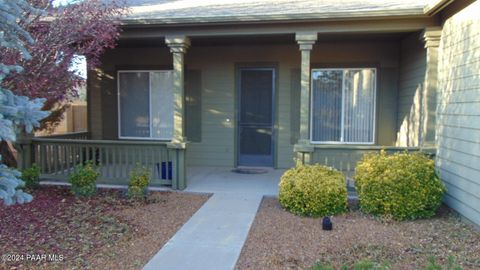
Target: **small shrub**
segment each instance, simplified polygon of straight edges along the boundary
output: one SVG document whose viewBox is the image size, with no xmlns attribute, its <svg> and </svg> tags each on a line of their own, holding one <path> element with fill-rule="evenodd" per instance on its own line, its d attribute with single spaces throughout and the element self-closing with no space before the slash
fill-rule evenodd
<svg viewBox="0 0 480 270">
<path fill-rule="evenodd" d="M 365 212 L 375 215 L 381 215 L 390 217 L 396 220 L 411 220 L 419 218 L 424 218 L 433 216 L 440 205 L 445 188 L 435 173 L 434 162 L 424 154 L 419 152 L 413 153 L 404 152 L 387 155 L 383 150 L 379 153 L 366 154 L 356 166 L 355 179 L 355 183 L 357 191 L 359 197 L 360 209 Z"/>
<path fill-rule="evenodd" d="M 137 164 L 134 169 L 130 172 L 130 178 L 128 187 L 128 191 L 127 193 L 130 198 L 140 198 L 145 196 L 146 190 L 149 184 L 150 180 L 150 173 L 148 169 Z"/>
<path fill-rule="evenodd" d="M 289 211 L 295 214 L 314 217 L 334 215 L 346 211 L 347 205 L 347 191 L 344 174 L 332 168 L 321 165 L 299 165 L 286 171 L 281 178 L 279 189 L 279 200 L 282 206 Z"/>
<path fill-rule="evenodd" d="M 27 188 L 34 189 L 38 187 L 39 185 L 40 172 L 40 168 L 35 164 L 34 164 L 29 168 L 27 168 L 21 171 L 21 178 L 25 183 L 25 187 Z"/>
<path fill-rule="evenodd" d="M 93 195 L 96 191 L 96 181 L 99 175 L 99 173 L 94 166 L 92 161 L 88 161 L 83 165 L 78 165 L 75 167 L 73 172 L 69 174 L 69 181 L 72 185 L 71 187 L 72 193 L 77 196 L 81 196 L 88 197 Z"/>
</svg>

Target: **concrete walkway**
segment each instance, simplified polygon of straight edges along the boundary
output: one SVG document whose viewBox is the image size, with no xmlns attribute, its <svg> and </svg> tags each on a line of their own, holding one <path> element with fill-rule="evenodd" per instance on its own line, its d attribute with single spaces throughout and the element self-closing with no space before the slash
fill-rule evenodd
<svg viewBox="0 0 480 270">
<path fill-rule="evenodd" d="M 214 194 L 182 227 L 143 268 L 144 270 L 171 269 L 206 269 L 211 270 L 218 269 L 225 270 L 234 268 L 239 256 L 259 206 L 264 195 L 276 195 L 279 178 L 283 171 L 270 169 L 268 173 L 251 175 L 245 174 L 236 174 L 225 168 L 205 168 L 189 168 L 189 181 L 187 191 L 194 192 L 210 192 Z"/>
</svg>

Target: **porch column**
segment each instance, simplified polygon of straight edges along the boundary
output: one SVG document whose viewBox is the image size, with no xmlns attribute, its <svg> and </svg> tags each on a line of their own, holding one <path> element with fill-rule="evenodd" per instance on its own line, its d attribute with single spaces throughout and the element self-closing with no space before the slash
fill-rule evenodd
<svg viewBox="0 0 480 270">
<path fill-rule="evenodd" d="M 438 50 L 442 31 L 441 27 L 431 27 L 424 30 L 421 36 L 421 40 L 425 43 L 426 55 L 426 68 L 424 85 L 422 95 L 422 109 L 420 126 L 419 147 L 428 146 L 433 146 L 435 143 L 435 136 L 436 114 L 438 84 L 437 80 L 438 72 Z"/>
<path fill-rule="evenodd" d="M 184 96 L 184 55 L 191 44 L 189 38 L 185 36 L 167 36 L 165 39 L 166 44 L 168 45 L 173 56 L 173 81 L 174 103 L 174 129 L 172 141 L 169 143 L 168 147 L 173 154 L 174 152 L 173 163 L 173 169 L 172 188 L 182 190 L 186 188 L 186 169 L 185 154 L 186 148 L 185 127 Z"/>
<path fill-rule="evenodd" d="M 317 39 L 317 32 L 313 32 L 309 33 L 297 33 L 296 38 L 301 54 L 301 83 L 300 106 L 300 137 L 298 143 L 293 147 L 296 154 L 297 163 L 307 164 L 311 163 L 311 156 L 314 151 L 314 147 L 310 144 L 310 53 Z"/>
<path fill-rule="evenodd" d="M 167 36 L 165 40 L 167 45 L 169 46 L 170 50 L 173 55 L 173 81 L 174 103 L 174 132 L 172 142 L 176 142 L 181 143 L 185 142 L 185 133 L 184 110 L 184 55 L 189 47 L 190 45 L 190 41 L 188 37 L 182 36 Z"/>
</svg>

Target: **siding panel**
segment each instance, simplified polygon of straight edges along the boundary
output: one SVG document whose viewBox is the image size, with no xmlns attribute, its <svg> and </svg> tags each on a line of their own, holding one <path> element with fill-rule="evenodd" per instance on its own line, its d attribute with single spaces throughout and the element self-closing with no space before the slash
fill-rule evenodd
<svg viewBox="0 0 480 270">
<path fill-rule="evenodd" d="M 397 146 L 418 146 L 420 138 L 420 119 L 422 111 L 421 102 L 421 97 L 424 85 L 426 69 L 426 52 L 419 40 L 419 33 L 414 33 L 402 40 L 400 66 L 399 89 L 398 95 L 399 97 L 397 121 Z"/>
<path fill-rule="evenodd" d="M 439 100 L 437 124 L 437 137 L 438 153 L 436 162 L 441 178 L 446 184 L 448 191 L 444 201 L 475 224 L 480 225 L 480 111 L 480 50 L 478 37 L 480 33 L 480 21 L 477 16 L 480 12 L 480 2 L 476 1 L 445 21 L 439 51 Z"/>
<path fill-rule="evenodd" d="M 291 69 L 291 95 L 290 99 L 291 103 L 290 111 L 290 116 L 292 120 L 291 123 L 291 137 L 290 144 L 296 144 L 299 138 L 300 134 L 300 98 L 301 86 L 300 82 L 301 78 L 300 69 Z"/>
<path fill-rule="evenodd" d="M 202 128 L 202 121 L 201 117 L 202 113 L 201 102 L 201 70 L 187 70 L 185 77 L 185 132 L 188 142 L 201 142 Z"/>
</svg>

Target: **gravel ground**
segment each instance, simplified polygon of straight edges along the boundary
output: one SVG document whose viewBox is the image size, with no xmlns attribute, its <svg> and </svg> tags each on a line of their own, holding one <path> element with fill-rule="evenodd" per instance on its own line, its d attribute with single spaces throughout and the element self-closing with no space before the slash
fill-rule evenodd
<svg viewBox="0 0 480 270">
<path fill-rule="evenodd" d="M 42 187 L 33 192 L 34 200 L 29 204 L 6 207 L 0 204 L 0 256 L 0 269 L 140 269 L 208 199 L 208 195 L 201 195 L 171 192 L 151 192 L 146 201 L 131 201 L 126 199 L 120 190 L 103 190 L 90 199 L 77 199 L 64 187 Z M 44 259 L 34 256 L 54 254 L 63 258 L 54 262 L 48 258 Z"/>
<path fill-rule="evenodd" d="M 458 263 L 465 269 L 480 269 L 480 232 L 460 220 L 457 215 L 446 208 L 442 208 L 436 216 L 430 219 L 405 222 L 386 221 L 364 215 L 357 210 L 331 218 L 334 224 L 334 231 L 321 231 L 321 219 L 298 217 L 282 209 L 277 199 L 265 198 L 261 205 L 237 264 L 236 269 L 299 269 L 311 267 L 315 262 L 330 263 L 338 270 L 343 264 L 352 265 L 356 260 L 367 259 L 380 263 L 388 261 L 393 269 L 415 269 L 424 265 L 430 256 L 435 256 L 441 264 L 445 264 L 447 258 L 451 255 L 455 256 Z"/>
</svg>

